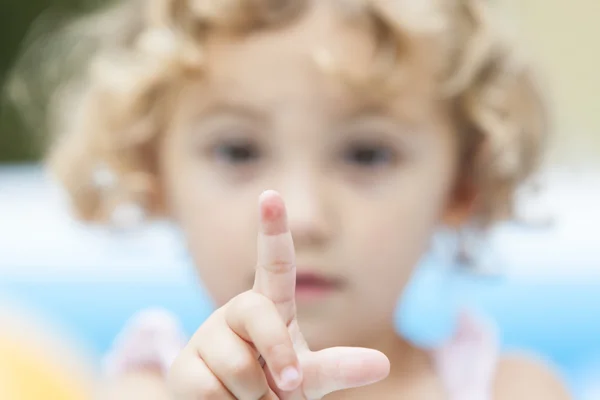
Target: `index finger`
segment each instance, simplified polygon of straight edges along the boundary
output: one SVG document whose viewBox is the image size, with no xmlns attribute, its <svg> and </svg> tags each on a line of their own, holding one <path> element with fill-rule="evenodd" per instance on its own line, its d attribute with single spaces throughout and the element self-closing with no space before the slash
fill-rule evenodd
<svg viewBox="0 0 600 400">
<path fill-rule="evenodd" d="M 295 291 L 296 279 L 295 252 L 292 237 L 288 225 L 285 205 L 280 195 L 274 191 L 266 191 L 260 196 L 259 203 L 260 225 L 258 236 L 258 256 L 253 290 L 269 298 L 276 306 L 283 320 L 289 324 L 295 317 Z"/>
</svg>

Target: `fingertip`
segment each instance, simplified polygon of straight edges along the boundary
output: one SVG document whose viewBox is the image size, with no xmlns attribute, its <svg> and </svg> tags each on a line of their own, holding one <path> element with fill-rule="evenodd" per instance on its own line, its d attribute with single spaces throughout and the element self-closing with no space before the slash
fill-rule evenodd
<svg viewBox="0 0 600 400">
<path fill-rule="evenodd" d="M 259 205 L 261 212 L 261 216 L 265 219 L 272 220 L 278 217 L 282 214 L 284 206 L 283 201 L 280 194 L 273 190 L 265 190 L 259 197 Z"/>
<path fill-rule="evenodd" d="M 390 373 L 391 369 L 391 363 L 388 357 L 383 353 L 379 351 L 375 351 L 373 355 L 373 361 L 375 373 L 376 375 L 379 374 L 379 380 L 385 379 Z"/>
<path fill-rule="evenodd" d="M 374 383 L 384 379 L 389 375 L 391 368 L 391 364 L 389 358 L 383 353 L 377 350 L 364 348 L 356 348 L 355 347 L 353 357 L 345 360 L 348 366 L 356 366 L 357 361 L 360 366 L 366 371 L 361 378 L 364 379 L 364 383 L 367 384 Z"/>
<path fill-rule="evenodd" d="M 391 365 L 387 356 L 383 353 L 374 349 L 358 348 L 353 348 L 339 359 L 339 368 L 345 371 L 345 377 L 352 387 L 362 386 L 378 382 L 386 378 L 390 374 Z"/>
<path fill-rule="evenodd" d="M 378 351 L 364 348 L 346 347 L 334 347 L 311 353 L 303 366 L 304 370 L 304 377 L 303 388 L 311 397 L 320 398 L 332 392 L 374 384 L 387 378 L 390 372 L 390 361 L 386 355 Z"/>
<path fill-rule="evenodd" d="M 259 197 L 259 203 L 261 203 L 261 204 L 266 200 L 270 198 L 281 198 L 281 196 L 278 192 L 274 190 L 269 189 L 262 192 Z"/>
<path fill-rule="evenodd" d="M 259 198 L 259 205 L 262 230 L 265 234 L 274 235 L 284 233 L 287 229 L 287 224 L 285 212 L 285 206 L 282 198 L 279 193 L 273 190 L 267 190 L 262 193 Z"/>
</svg>

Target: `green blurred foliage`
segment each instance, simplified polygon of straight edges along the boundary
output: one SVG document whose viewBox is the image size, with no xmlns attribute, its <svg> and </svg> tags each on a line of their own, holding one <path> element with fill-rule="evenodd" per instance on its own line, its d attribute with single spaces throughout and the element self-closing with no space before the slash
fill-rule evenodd
<svg viewBox="0 0 600 400">
<path fill-rule="evenodd" d="M 20 115 L 12 104 L 7 100 L 3 90 L 7 77 L 23 48 L 25 42 L 37 38 L 28 38 L 30 32 L 40 18 L 49 14 L 66 17 L 83 13 L 99 5 L 103 1 L 81 0 L 2 0 L 2 10 L 0 14 L 0 86 L 2 93 L 0 104 L 0 163 L 38 161 L 43 154 L 43 129 L 32 129 L 25 121 L 26 116 Z M 55 28 L 59 28 L 59 22 L 65 19 L 56 18 L 57 24 Z"/>
</svg>

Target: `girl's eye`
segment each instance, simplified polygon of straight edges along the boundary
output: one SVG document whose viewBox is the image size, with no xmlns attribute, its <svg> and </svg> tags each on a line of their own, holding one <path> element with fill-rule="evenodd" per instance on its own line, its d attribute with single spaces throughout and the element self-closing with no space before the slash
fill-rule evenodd
<svg viewBox="0 0 600 400">
<path fill-rule="evenodd" d="M 245 165 L 257 162 L 261 156 L 260 150 L 257 145 L 246 141 L 240 141 L 238 142 L 232 142 L 219 144 L 214 149 L 216 159 L 220 162 L 233 165 Z"/>
<path fill-rule="evenodd" d="M 347 163 L 353 166 L 367 168 L 373 168 L 389 166 L 394 163 L 396 159 L 396 155 L 393 149 L 382 145 L 358 144 L 353 144 L 346 149 L 343 154 L 344 160 Z"/>
</svg>

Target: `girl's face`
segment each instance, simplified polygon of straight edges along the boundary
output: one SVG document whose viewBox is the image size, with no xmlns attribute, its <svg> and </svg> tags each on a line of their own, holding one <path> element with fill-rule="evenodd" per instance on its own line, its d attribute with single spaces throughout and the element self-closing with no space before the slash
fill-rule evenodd
<svg viewBox="0 0 600 400">
<path fill-rule="evenodd" d="M 315 6 L 295 24 L 276 31 L 264 31 L 240 38 L 213 36 L 206 45 L 207 71 L 203 79 L 189 83 L 181 94 L 179 107 L 162 144 L 160 157 L 167 207 L 185 232 L 201 278 L 218 305 L 252 286 L 256 256 L 257 198 L 266 188 L 279 191 L 286 202 L 297 254 L 298 282 L 298 315 L 304 334 L 313 348 L 334 345 L 359 345 L 372 333 L 389 329 L 398 296 L 429 243 L 433 231 L 448 211 L 455 180 L 457 146 L 449 119 L 441 105 L 434 101 L 433 79 L 426 66 L 416 63 L 407 70 L 407 84 L 400 94 L 384 104 L 369 102 L 345 83 L 325 74 L 312 59 L 316 50 L 326 47 L 337 64 L 353 75 L 369 73 L 375 44 L 363 28 L 344 22 L 326 2 L 315 2 Z M 320 290 L 311 284 L 311 275 L 335 282 L 334 289 Z"/>
</svg>

